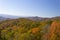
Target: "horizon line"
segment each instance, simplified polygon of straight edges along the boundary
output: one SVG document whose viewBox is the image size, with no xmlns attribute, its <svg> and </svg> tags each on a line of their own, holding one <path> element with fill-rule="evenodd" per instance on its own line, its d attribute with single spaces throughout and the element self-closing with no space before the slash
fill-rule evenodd
<svg viewBox="0 0 60 40">
<path fill-rule="evenodd" d="M 17 15 L 5 14 L 0 14 L 1 15 L 6 15 L 18 17 L 38 17 L 49 18 L 56 17 L 60 17 L 60 16 L 48 16 L 50 17 L 46 16 L 39 16 L 37 15 L 33 16 L 35 15 L 29 16 L 22 16 L 24 15 L 20 16 L 22 15 Z"/>
</svg>

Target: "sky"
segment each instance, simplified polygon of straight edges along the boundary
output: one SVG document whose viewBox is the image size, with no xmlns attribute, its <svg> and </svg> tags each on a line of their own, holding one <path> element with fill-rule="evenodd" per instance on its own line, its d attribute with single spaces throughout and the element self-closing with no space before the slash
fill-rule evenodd
<svg viewBox="0 0 60 40">
<path fill-rule="evenodd" d="M 0 14 L 5 14 L 17 16 L 34 16 L 45 17 L 49 17 L 60 16 L 60 0 L 0 0 Z"/>
</svg>

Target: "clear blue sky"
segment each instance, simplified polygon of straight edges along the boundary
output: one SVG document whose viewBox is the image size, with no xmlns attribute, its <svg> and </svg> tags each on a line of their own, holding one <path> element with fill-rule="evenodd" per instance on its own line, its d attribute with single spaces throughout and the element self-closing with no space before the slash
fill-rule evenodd
<svg viewBox="0 0 60 40">
<path fill-rule="evenodd" d="M 60 16 L 60 0 L 0 0 L 0 14 L 6 14 L 20 16 L 34 16 L 47 17 Z"/>
</svg>

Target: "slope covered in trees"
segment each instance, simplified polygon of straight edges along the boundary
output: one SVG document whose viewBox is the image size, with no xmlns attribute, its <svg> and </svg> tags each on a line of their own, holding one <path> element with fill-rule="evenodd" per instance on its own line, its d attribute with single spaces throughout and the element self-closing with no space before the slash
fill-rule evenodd
<svg viewBox="0 0 60 40">
<path fill-rule="evenodd" d="M 58 21 L 54 21 L 51 25 L 49 35 L 49 39 L 52 40 L 60 40 L 60 22 Z"/>
<path fill-rule="evenodd" d="M 51 40 L 60 40 L 59 37 L 60 39 L 60 28 L 59 30 L 60 26 L 60 19 L 49 20 L 41 21 L 34 20 L 36 21 L 34 21 L 27 18 L 18 18 L 20 19 L 15 19 L 7 20 L 0 22 L 0 40 L 48 40 L 46 39 Z"/>
</svg>

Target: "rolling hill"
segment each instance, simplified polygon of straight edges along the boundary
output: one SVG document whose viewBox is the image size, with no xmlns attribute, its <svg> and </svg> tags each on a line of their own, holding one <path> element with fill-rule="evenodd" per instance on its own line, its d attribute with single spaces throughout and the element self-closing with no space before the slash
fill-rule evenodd
<svg viewBox="0 0 60 40">
<path fill-rule="evenodd" d="M 51 40 L 60 40 L 60 33 L 59 35 L 60 31 L 60 28 L 59 30 L 60 26 L 60 17 L 47 18 L 33 17 L 26 17 L 24 18 L 20 18 L 7 20 L 1 22 L 0 25 L 0 40 L 48 40 L 46 39 Z"/>
</svg>

